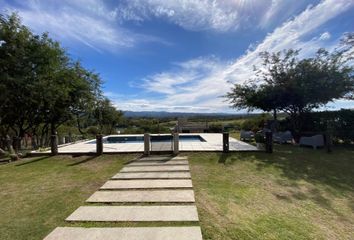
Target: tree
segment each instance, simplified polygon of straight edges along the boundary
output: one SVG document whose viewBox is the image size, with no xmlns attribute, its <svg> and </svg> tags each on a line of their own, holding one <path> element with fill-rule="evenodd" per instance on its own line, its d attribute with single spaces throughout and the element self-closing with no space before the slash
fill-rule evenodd
<svg viewBox="0 0 354 240">
<path fill-rule="evenodd" d="M 98 127 L 99 125 L 99 129 L 100 133 L 105 132 L 112 135 L 113 131 L 121 119 L 123 115 L 123 113 L 122 112 L 117 110 L 112 104 L 110 100 L 106 98 L 105 98 L 98 102 L 98 103 L 94 116 L 97 121 Z"/>
<path fill-rule="evenodd" d="M 331 53 L 323 49 L 319 49 L 314 57 L 303 59 L 298 58 L 300 50 L 289 50 L 282 52 L 273 53 L 263 52 L 260 56 L 263 61 L 262 67 L 254 70 L 256 78 L 243 84 L 235 84 L 231 91 L 227 93 L 226 97 L 234 108 L 241 109 L 246 108 L 249 110 L 260 109 L 264 111 L 273 111 L 276 118 L 276 111 L 282 111 L 288 113 L 292 122 L 293 131 L 301 131 L 301 118 L 304 113 L 324 105 L 333 100 L 343 98 L 352 98 L 354 90 L 354 85 L 353 66 L 350 66 L 350 57 L 346 56 L 347 51 L 335 51 Z"/>
<path fill-rule="evenodd" d="M 11 129 L 12 134 L 21 138 L 27 133 L 48 139 L 48 134 L 54 134 L 60 125 L 71 120 L 76 116 L 92 111 L 101 96 L 101 80 L 99 75 L 82 67 L 80 63 L 71 59 L 59 43 L 49 38 L 48 34 L 34 35 L 26 26 L 22 25 L 20 20 L 16 13 L 8 16 L 0 15 L 0 64 L 0 89 L 1 93 L 0 100 L 0 128 L 4 134 L 8 134 Z"/>
</svg>

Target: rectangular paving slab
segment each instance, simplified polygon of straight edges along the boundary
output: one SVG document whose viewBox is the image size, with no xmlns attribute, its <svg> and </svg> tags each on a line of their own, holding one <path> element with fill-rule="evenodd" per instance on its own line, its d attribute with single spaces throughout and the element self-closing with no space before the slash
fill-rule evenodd
<svg viewBox="0 0 354 240">
<path fill-rule="evenodd" d="M 149 189 L 170 188 L 192 188 L 192 181 L 188 179 L 173 179 L 171 180 L 167 179 L 164 179 L 160 180 L 148 180 L 150 181 L 142 180 L 111 180 L 106 182 L 101 188 L 102 189 Z"/>
<path fill-rule="evenodd" d="M 188 172 L 146 172 L 142 173 L 138 172 L 134 172 L 130 173 L 119 173 L 112 177 L 114 178 L 111 179 L 190 179 L 191 177 L 190 173 Z"/>
<path fill-rule="evenodd" d="M 194 226 L 192 227 L 138 227 L 134 228 L 130 227 L 126 228 L 93 228 L 71 227 L 58 227 L 47 236 L 44 240 L 96 240 L 100 239 L 109 240 L 142 240 L 140 239 L 149 240 L 202 240 L 202 236 L 200 227 Z"/>
<path fill-rule="evenodd" d="M 153 156 L 149 157 L 144 157 L 137 160 L 139 161 L 167 161 L 172 159 L 172 157 L 166 156 Z"/>
<path fill-rule="evenodd" d="M 188 165 L 188 161 L 186 160 L 174 160 L 172 161 L 135 161 L 128 164 L 125 166 L 147 166 L 164 165 Z"/>
<path fill-rule="evenodd" d="M 118 202 L 134 203 L 141 202 L 158 202 L 181 203 L 190 203 L 195 202 L 194 194 L 193 190 L 127 190 L 121 191 L 98 191 L 93 194 L 89 198 L 86 202 L 103 202 L 107 203 L 107 202 L 111 203 Z"/>
<path fill-rule="evenodd" d="M 69 221 L 111 221 L 115 222 L 122 221 L 138 222 L 155 221 L 199 221 L 196 206 L 81 206 L 69 216 L 66 220 Z"/>
<path fill-rule="evenodd" d="M 189 158 L 185 156 L 177 156 L 175 157 L 174 157 L 170 160 L 186 160 Z"/>
<path fill-rule="evenodd" d="M 119 172 L 166 172 L 185 171 L 189 171 L 189 166 L 187 165 L 182 165 L 178 166 L 141 166 L 129 167 L 125 167 Z"/>
</svg>

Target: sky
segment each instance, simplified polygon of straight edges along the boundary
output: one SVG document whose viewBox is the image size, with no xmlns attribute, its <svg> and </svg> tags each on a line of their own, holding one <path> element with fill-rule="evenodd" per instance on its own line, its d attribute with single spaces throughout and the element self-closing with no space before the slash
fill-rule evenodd
<svg viewBox="0 0 354 240">
<path fill-rule="evenodd" d="M 318 48 L 334 49 L 339 43 L 340 38 L 347 32 L 354 32 L 354 0 L 164 0 L 26 0 L 0 0 L 0 13 L 17 12 L 25 25 L 38 34 L 46 32 L 54 39 L 61 42 L 72 58 L 80 60 L 85 67 L 99 73 L 104 82 L 103 87 L 104 94 L 121 110 L 142 111 L 195 112 L 225 112 L 234 113 L 246 111 L 231 109 L 223 97 L 231 88 L 233 83 L 243 83 L 254 75 L 253 67 L 262 64 L 258 54 L 264 51 L 275 52 L 290 48 L 301 49 L 300 57 L 311 57 Z M 354 101 L 338 100 L 327 105 L 322 109 L 354 108 Z"/>
</svg>

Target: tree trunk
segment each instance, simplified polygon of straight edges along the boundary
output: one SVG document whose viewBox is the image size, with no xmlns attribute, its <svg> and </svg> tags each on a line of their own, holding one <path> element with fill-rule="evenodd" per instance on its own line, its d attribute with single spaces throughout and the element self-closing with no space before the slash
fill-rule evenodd
<svg viewBox="0 0 354 240">
<path fill-rule="evenodd" d="M 57 134 L 56 129 L 55 123 L 52 122 L 51 125 L 51 135 L 56 135 Z"/>
<path fill-rule="evenodd" d="M 84 133 L 82 130 L 79 117 L 78 115 L 76 116 L 77 122 L 77 126 L 80 133 L 81 134 L 83 135 Z"/>
<path fill-rule="evenodd" d="M 13 154 L 14 152 L 12 145 L 12 141 L 10 137 L 10 136 L 7 135 L 6 138 L 6 145 L 7 149 L 10 154 Z"/>
<path fill-rule="evenodd" d="M 277 118 L 277 110 L 275 109 L 273 109 L 273 118 L 276 122 Z"/>
<path fill-rule="evenodd" d="M 4 156 L 6 153 L 1 147 L 0 150 L 0 157 Z"/>
</svg>

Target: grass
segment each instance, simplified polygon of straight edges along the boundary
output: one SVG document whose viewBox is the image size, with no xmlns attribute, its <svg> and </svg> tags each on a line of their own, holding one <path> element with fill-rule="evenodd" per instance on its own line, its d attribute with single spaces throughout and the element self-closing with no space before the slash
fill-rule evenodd
<svg viewBox="0 0 354 240">
<path fill-rule="evenodd" d="M 105 155 L 98 157 L 78 157 L 76 158 L 60 156 L 54 157 L 41 157 L 18 161 L 8 164 L 0 165 L 0 210 L 1 214 L 0 221 L 0 239 L 42 239 L 56 227 L 65 225 L 64 219 L 80 206 L 84 204 L 84 201 L 108 179 L 120 170 L 124 163 L 136 156 L 132 155 Z"/>
<path fill-rule="evenodd" d="M 332 154 L 328 154 L 323 150 L 315 150 L 290 146 L 276 146 L 274 154 L 258 153 L 190 153 L 189 156 L 196 199 L 204 239 L 354 239 L 354 148 L 336 148 Z M 155 223 L 122 224 L 118 223 L 81 223 L 77 224 L 67 223 L 64 220 L 110 177 L 119 171 L 125 162 L 136 157 L 136 155 L 106 155 L 98 157 L 79 157 L 75 158 L 64 156 L 36 158 L 0 165 L 0 239 L 42 239 L 57 226 L 99 226 L 103 227 L 114 226 L 165 226 L 165 224 Z M 194 225 L 190 223 L 172 223 L 168 226 Z"/>
<path fill-rule="evenodd" d="M 193 180 L 204 239 L 349 239 L 354 239 L 354 149 L 337 148 L 334 153 L 328 154 L 323 150 L 315 150 L 290 146 L 276 146 L 274 154 L 258 153 L 234 153 L 230 154 L 212 153 L 201 153 L 189 154 Z"/>
</svg>

